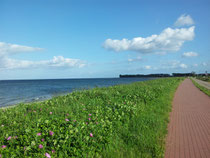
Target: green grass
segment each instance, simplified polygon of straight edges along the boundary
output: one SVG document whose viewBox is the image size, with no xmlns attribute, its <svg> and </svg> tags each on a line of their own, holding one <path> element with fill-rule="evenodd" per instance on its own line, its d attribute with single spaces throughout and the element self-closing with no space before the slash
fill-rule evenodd
<svg viewBox="0 0 210 158">
<path fill-rule="evenodd" d="M 97 88 L 89 90 L 74 92 L 65 96 L 56 97 L 52 99 L 39 103 L 20 104 L 12 108 L 0 109 L 0 153 L 2 157 L 43 157 L 47 153 L 54 157 L 130 157 L 163 157 L 165 148 L 165 137 L 167 133 L 167 126 L 171 109 L 171 104 L 174 93 L 179 84 L 184 78 L 167 78 L 134 83 L 127 85 L 121 85 L 104 88 Z M 50 136 L 50 131 L 55 132 Z M 44 147 L 39 149 L 40 144 Z M 36 135 L 41 132 L 41 135 Z M 4 144 L 6 147 L 2 148 Z"/>
<path fill-rule="evenodd" d="M 210 96 L 210 90 L 200 85 L 195 81 L 191 79 L 191 80 L 195 86 L 201 90 L 203 92 L 209 96 Z"/>
</svg>

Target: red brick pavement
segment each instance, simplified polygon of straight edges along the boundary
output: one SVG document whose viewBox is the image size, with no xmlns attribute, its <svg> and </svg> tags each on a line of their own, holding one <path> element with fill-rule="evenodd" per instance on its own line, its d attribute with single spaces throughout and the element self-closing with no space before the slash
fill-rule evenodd
<svg viewBox="0 0 210 158">
<path fill-rule="evenodd" d="M 166 142 L 166 147 L 165 158 L 210 158 L 210 97 L 201 92 L 199 89 L 194 86 L 190 79 L 185 79 L 178 88 L 176 92 L 174 97 L 172 111 L 170 115 L 170 121 L 168 127 L 168 134 Z"/>
</svg>

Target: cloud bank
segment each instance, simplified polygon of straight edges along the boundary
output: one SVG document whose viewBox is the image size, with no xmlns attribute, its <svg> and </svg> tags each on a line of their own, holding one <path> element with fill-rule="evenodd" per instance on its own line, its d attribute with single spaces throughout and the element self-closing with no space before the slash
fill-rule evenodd
<svg viewBox="0 0 210 158">
<path fill-rule="evenodd" d="M 194 32 L 195 26 L 191 26 L 193 27 L 185 28 L 178 28 L 174 29 L 170 28 L 167 28 L 164 30 L 158 35 L 155 34 L 145 38 L 141 37 L 137 37 L 130 40 L 125 38 L 121 40 L 114 39 L 108 39 L 104 42 L 103 47 L 106 49 L 111 50 L 116 52 L 127 51 L 135 51 L 139 53 L 145 54 L 161 52 L 171 52 L 180 50 L 185 41 L 190 41 L 194 39 L 195 34 Z"/>
<path fill-rule="evenodd" d="M 185 26 L 189 26 L 194 24 L 194 22 L 190 15 L 184 15 L 184 14 L 180 16 L 177 20 L 174 25 L 178 27 Z"/>
<path fill-rule="evenodd" d="M 33 47 L 25 46 L 14 44 L 10 44 L 2 42 L 0 42 L 0 69 L 14 69 L 33 68 L 45 68 L 49 67 L 60 68 L 58 67 L 67 68 L 76 68 L 74 67 L 80 68 L 85 66 L 86 65 L 85 62 L 79 59 L 64 58 L 63 56 L 55 56 L 51 59 L 47 60 L 36 61 L 24 60 L 20 60 L 14 59 L 9 56 L 11 56 L 18 53 L 31 52 L 44 50 L 41 48 L 37 48 Z"/>
</svg>

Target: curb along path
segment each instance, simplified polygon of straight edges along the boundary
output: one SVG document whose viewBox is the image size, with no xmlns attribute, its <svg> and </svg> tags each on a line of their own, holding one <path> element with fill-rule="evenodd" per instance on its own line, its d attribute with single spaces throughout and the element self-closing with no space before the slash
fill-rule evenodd
<svg viewBox="0 0 210 158">
<path fill-rule="evenodd" d="M 166 145 L 165 158 L 210 158 L 210 97 L 206 95 L 194 86 L 190 79 L 185 79 L 180 85 L 177 90 L 174 97 L 173 102 L 172 111 L 170 115 L 170 121 L 168 127 L 168 135 L 166 141 Z"/>
</svg>

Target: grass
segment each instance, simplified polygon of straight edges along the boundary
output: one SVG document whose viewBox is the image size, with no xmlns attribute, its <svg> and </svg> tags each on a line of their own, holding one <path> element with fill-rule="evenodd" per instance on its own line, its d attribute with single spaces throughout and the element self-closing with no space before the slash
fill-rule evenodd
<svg viewBox="0 0 210 158">
<path fill-rule="evenodd" d="M 171 104 L 174 93 L 179 84 L 184 78 L 167 78 L 134 83 L 126 85 L 119 85 L 106 88 L 97 88 L 89 90 L 74 92 L 65 96 L 61 96 L 39 103 L 20 104 L 12 108 L 0 109 L 0 155 L 3 157 L 51 157 L 78 157 L 144 157 L 163 157 L 165 148 L 165 137 L 167 133 L 167 126 L 171 109 Z"/>
<path fill-rule="evenodd" d="M 191 80 L 195 86 L 201 90 L 203 92 L 209 96 L 210 96 L 210 90 L 202 86 L 192 79 Z"/>
<path fill-rule="evenodd" d="M 210 82 L 210 76 L 197 76 L 196 78 L 203 81 Z"/>
</svg>

